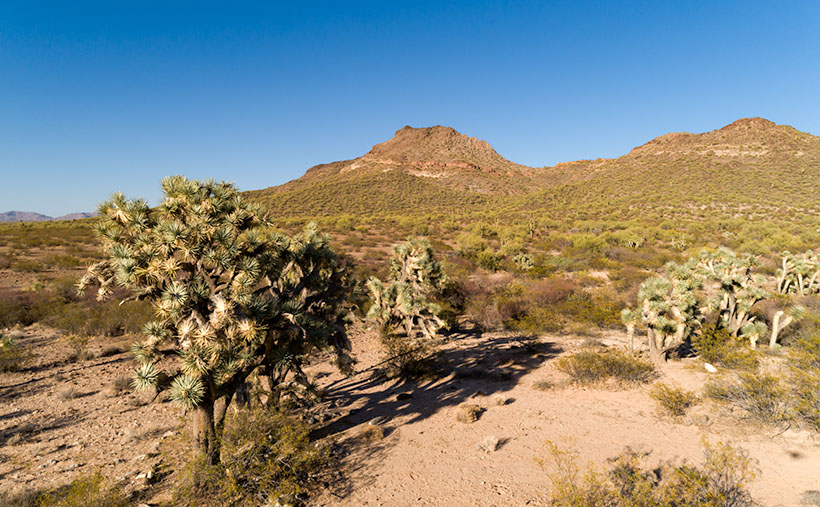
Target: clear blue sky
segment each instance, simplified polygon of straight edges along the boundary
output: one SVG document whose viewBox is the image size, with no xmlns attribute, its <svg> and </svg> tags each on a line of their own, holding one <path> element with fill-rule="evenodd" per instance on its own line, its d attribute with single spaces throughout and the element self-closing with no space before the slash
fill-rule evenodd
<svg viewBox="0 0 820 507">
<path fill-rule="evenodd" d="M 449 125 L 468 135 L 488 140 L 503 157 L 536 167 L 574 159 L 618 156 L 658 135 L 672 131 L 708 132 L 741 117 L 760 116 L 820 135 L 820 2 L 695 1 L 679 2 L 423 2 L 189 2 L 74 2 L 48 3 L 1 0 L 0 17 L 0 210 L 37 211 L 52 215 L 89 210 L 115 190 L 157 202 L 160 177 L 171 174 L 235 181 L 241 189 L 265 188 L 298 177 L 311 165 L 359 156 L 403 126 Z"/>
</svg>

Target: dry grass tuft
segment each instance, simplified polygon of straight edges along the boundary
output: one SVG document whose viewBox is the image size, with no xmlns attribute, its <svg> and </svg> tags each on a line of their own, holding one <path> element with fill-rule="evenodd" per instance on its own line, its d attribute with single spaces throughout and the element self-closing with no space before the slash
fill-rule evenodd
<svg viewBox="0 0 820 507">
<path fill-rule="evenodd" d="M 538 381 L 534 383 L 533 383 L 532 387 L 537 390 L 542 391 L 547 391 L 551 390 L 554 386 L 552 382 L 544 380 L 540 381 Z"/>
<path fill-rule="evenodd" d="M 473 404 L 463 403 L 457 407 L 455 419 L 459 422 L 467 424 L 476 422 L 483 410 L 480 406 Z"/>
<path fill-rule="evenodd" d="M 652 364 L 627 351 L 619 349 L 601 349 L 599 350 L 583 350 L 572 355 L 560 358 L 556 364 L 558 369 L 571 377 L 573 382 L 581 384 L 590 384 L 612 380 L 620 384 L 633 384 L 646 383 L 656 377 L 657 373 Z"/>
<path fill-rule="evenodd" d="M 375 442 L 381 440 L 385 437 L 385 431 L 382 426 L 376 425 L 366 424 L 359 433 L 359 438 L 365 441 L 370 442 Z"/>
<path fill-rule="evenodd" d="M 667 414 L 673 416 L 681 416 L 685 415 L 688 409 L 696 404 L 700 401 L 698 397 L 694 392 L 688 391 L 680 387 L 670 386 L 662 383 L 655 384 L 650 392 L 650 396 L 657 402 L 661 410 Z"/>
</svg>

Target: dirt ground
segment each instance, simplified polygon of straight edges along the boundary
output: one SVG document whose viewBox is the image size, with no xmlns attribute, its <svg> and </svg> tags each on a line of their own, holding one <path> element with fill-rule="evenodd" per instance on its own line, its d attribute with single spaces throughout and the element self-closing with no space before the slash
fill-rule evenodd
<svg viewBox="0 0 820 507">
<path fill-rule="evenodd" d="M 669 461 L 701 462 L 703 440 L 728 443 L 747 451 L 759 471 L 750 489 L 756 500 L 767 506 L 794 506 L 815 496 L 808 492 L 820 490 L 820 439 L 811 432 L 760 426 L 708 401 L 700 404 L 679 420 L 657 414 L 647 386 L 629 389 L 572 387 L 554 366 L 555 358 L 579 347 L 585 339 L 571 336 L 543 336 L 531 342 L 506 334 L 464 334 L 451 336 L 440 359 L 449 374 L 432 380 L 413 382 L 388 380 L 367 369 L 382 359 L 375 337 L 366 333 L 352 336 L 359 374 L 345 379 L 324 362 L 313 365 L 310 370 L 327 392 L 326 400 L 313 411 L 329 413 L 329 419 L 315 425 L 316 436 L 336 443 L 341 452 L 345 483 L 312 499 L 313 505 L 437 505 L 542 505 L 548 503 L 553 465 L 545 443 L 549 441 L 566 450 L 578 453 L 580 465 L 602 465 L 626 448 L 649 453 L 646 465 Z M 64 484 L 77 476 L 98 469 L 130 491 L 145 491 L 140 502 L 153 504 L 167 498 L 167 485 L 148 486 L 149 478 L 161 470 L 160 447 L 181 434 L 183 410 L 160 397 L 155 400 L 114 387 L 133 370 L 132 355 L 127 351 L 128 337 L 90 343 L 91 358 L 67 363 L 69 349 L 57 331 L 36 325 L 17 331 L 18 342 L 35 353 L 26 369 L 0 376 L 0 488 L 7 491 Z M 668 363 L 660 380 L 698 391 L 710 375 L 695 359 Z M 484 409 L 474 423 L 456 421 L 457 407 L 467 401 Z M 372 421 L 385 429 L 385 438 L 373 442 L 361 436 Z M 605 345 L 621 345 L 624 336 L 616 333 L 600 337 Z M 497 449 L 489 452 L 479 447 L 487 439 L 498 439 Z"/>
</svg>

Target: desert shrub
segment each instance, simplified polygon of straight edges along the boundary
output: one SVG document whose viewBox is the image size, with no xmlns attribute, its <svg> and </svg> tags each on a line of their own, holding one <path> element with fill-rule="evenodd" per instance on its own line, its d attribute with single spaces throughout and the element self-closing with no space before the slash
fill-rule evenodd
<svg viewBox="0 0 820 507">
<path fill-rule="evenodd" d="M 30 357 L 30 355 L 25 349 L 15 342 L 13 338 L 0 335 L 0 372 L 7 372 L 16 371 L 22 368 Z"/>
<path fill-rule="evenodd" d="M 528 334 L 537 334 L 543 332 L 555 332 L 564 331 L 571 327 L 593 327 L 603 329 L 620 327 L 620 312 L 622 308 L 619 303 L 610 299 L 594 297 L 585 292 L 573 293 L 565 299 L 542 306 L 530 305 L 525 312 L 506 322 L 507 327 L 513 330 Z"/>
<path fill-rule="evenodd" d="M 483 410 L 481 407 L 475 404 L 463 403 L 457 407 L 455 417 L 458 422 L 469 424 L 477 421 Z"/>
<path fill-rule="evenodd" d="M 657 402 L 659 406 L 666 414 L 674 416 L 681 416 L 685 415 L 688 409 L 699 401 L 698 397 L 694 392 L 688 391 L 680 387 L 670 386 L 663 383 L 656 383 L 650 392 L 650 396 Z"/>
<path fill-rule="evenodd" d="M 554 386 L 555 385 L 551 382 L 546 380 L 541 380 L 543 381 L 538 381 L 533 384 L 533 388 L 540 391 L 547 391 L 551 390 Z"/>
<path fill-rule="evenodd" d="M 606 240 L 602 237 L 590 234 L 581 234 L 579 235 L 573 235 L 571 239 L 573 248 L 581 250 L 590 250 L 596 252 L 600 252 L 606 249 L 608 245 Z"/>
<path fill-rule="evenodd" d="M 741 339 L 733 336 L 723 328 L 709 325 L 701 327 L 691 338 L 691 344 L 693 349 L 702 360 L 708 363 L 719 365 L 729 369 L 737 369 L 754 370 L 758 364 L 758 357 L 755 351 L 747 347 Z"/>
<path fill-rule="evenodd" d="M 363 427 L 358 434 L 359 438 L 367 442 L 375 442 L 381 440 L 385 437 L 385 431 L 383 427 L 377 424 L 368 424 Z"/>
<path fill-rule="evenodd" d="M 74 334 L 69 334 L 64 337 L 64 339 L 70 350 L 67 360 L 70 362 L 81 360 L 86 360 L 91 358 L 91 354 L 87 351 L 87 347 L 89 340 L 89 336 L 84 334 L 80 335 Z"/>
<path fill-rule="evenodd" d="M 500 268 L 502 260 L 504 258 L 502 254 L 493 252 L 489 250 L 483 250 L 477 254 L 476 261 L 481 267 L 490 271 L 496 271 Z"/>
<path fill-rule="evenodd" d="M 711 382 L 705 386 L 705 394 L 710 398 L 736 406 L 742 409 L 752 418 L 767 424 L 778 425 L 788 421 L 790 417 L 790 395 L 788 390 L 783 384 L 778 376 L 763 372 L 740 372 L 735 380 L 729 380 L 723 379 Z"/>
<path fill-rule="evenodd" d="M 647 383 L 657 375 L 655 369 L 652 364 L 629 352 L 621 349 L 594 349 L 583 350 L 569 356 L 559 358 L 556 364 L 557 368 L 571 377 L 573 382 L 584 384 L 596 383 L 611 380 L 624 384 Z"/>
<path fill-rule="evenodd" d="M 72 334 L 91 336 L 100 336 L 113 337 L 128 334 L 138 334 L 153 317 L 153 309 L 147 301 L 127 301 L 121 304 L 118 300 L 98 301 L 90 301 L 84 298 L 77 300 L 73 300 L 60 305 L 58 309 L 51 311 L 41 319 L 43 323 Z"/>
<path fill-rule="evenodd" d="M 795 418 L 815 431 L 820 431 L 820 333 L 815 335 L 797 340 L 789 352 L 789 366 L 790 380 L 789 384 L 791 388 L 793 405 L 793 414 Z"/>
<path fill-rule="evenodd" d="M 381 335 L 380 338 L 387 357 L 383 362 L 383 371 L 389 378 L 415 379 L 435 377 L 440 371 L 436 363 L 438 356 L 435 352 L 436 343 L 424 340 L 408 341 L 404 335 L 391 333 Z"/>
<path fill-rule="evenodd" d="M 9 507 L 83 507 L 91 505 L 102 507 L 124 507 L 130 504 L 127 497 L 123 491 L 108 482 L 101 473 L 96 473 L 82 476 L 63 486 L 39 491 L 29 490 L 17 493 L 0 493 L 0 504 Z"/>
<path fill-rule="evenodd" d="M 652 469 L 641 468 L 641 459 L 645 456 L 629 450 L 610 460 L 610 467 L 605 473 L 595 470 L 589 470 L 582 476 L 573 454 L 560 450 L 553 443 L 548 444 L 553 463 L 553 471 L 547 474 L 552 483 L 551 505 L 562 507 L 648 507 L 655 506 L 668 507 L 681 506 L 720 507 L 735 507 L 756 505 L 746 487 L 754 477 L 751 461 L 744 452 L 721 443 L 713 445 L 704 442 L 704 462 L 699 466 L 687 464 L 676 465 L 665 465 Z"/>
<path fill-rule="evenodd" d="M 528 294 L 533 303 L 539 306 L 544 306 L 557 303 L 565 300 L 575 293 L 578 289 L 577 285 L 571 280 L 567 278 L 559 276 L 551 276 L 551 277 L 535 282 L 529 287 Z"/>
<path fill-rule="evenodd" d="M 203 505 L 214 506 L 230 505 L 239 506 L 303 504 L 310 490 L 316 486 L 325 473 L 329 457 L 329 448 L 310 442 L 309 427 L 297 419 L 275 411 L 258 408 L 250 410 L 240 410 L 226 419 L 223 435 L 221 464 L 210 465 L 200 458 L 189 463 L 174 495 L 175 504 L 197 506 Z"/>
<path fill-rule="evenodd" d="M 43 262 L 49 267 L 66 268 L 74 268 L 80 266 L 81 260 L 75 256 L 64 254 L 54 254 L 46 257 Z"/>
<path fill-rule="evenodd" d="M 37 260 L 31 259 L 19 259 L 14 261 L 9 265 L 12 270 L 24 272 L 41 272 L 45 270 L 47 266 L 41 262 Z"/>
</svg>

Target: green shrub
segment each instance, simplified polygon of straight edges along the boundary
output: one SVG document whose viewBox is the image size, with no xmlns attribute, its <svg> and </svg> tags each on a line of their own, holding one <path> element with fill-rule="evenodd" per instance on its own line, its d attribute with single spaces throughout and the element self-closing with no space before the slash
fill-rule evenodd
<svg viewBox="0 0 820 507">
<path fill-rule="evenodd" d="M 789 355 L 790 386 L 792 391 L 793 411 L 794 417 L 815 431 L 820 431 L 820 333 L 815 335 L 797 340 L 791 349 Z"/>
<path fill-rule="evenodd" d="M 713 326 L 703 326 L 691 337 L 691 343 L 694 350 L 703 361 L 730 369 L 754 370 L 758 364 L 757 352 L 745 346 L 744 342 L 733 336 L 725 329 Z"/>
<path fill-rule="evenodd" d="M 130 505 L 128 499 L 124 492 L 109 483 L 101 473 L 96 473 L 79 477 L 67 485 L 42 491 L 24 491 L 16 494 L 6 493 L 0 493 L 0 505 L 11 507 L 84 507 L 88 506 L 103 507 L 124 507 Z"/>
<path fill-rule="evenodd" d="M 650 392 L 650 396 L 656 401 L 661 409 L 669 415 L 676 416 L 683 416 L 691 406 L 695 405 L 699 400 L 695 393 L 679 387 L 671 386 L 661 383 L 655 384 Z"/>
<path fill-rule="evenodd" d="M 613 380 L 622 384 L 633 384 L 650 382 L 657 374 L 652 364 L 629 352 L 619 349 L 609 349 L 593 350 L 583 350 L 572 355 L 559 358 L 556 364 L 557 368 L 571 377 L 573 382 L 584 384 L 589 384 Z"/>
<path fill-rule="evenodd" d="M 294 418 L 279 412 L 259 408 L 251 410 L 241 410 L 227 418 L 223 435 L 222 462 L 217 465 L 209 465 L 201 458 L 190 463 L 174 495 L 175 504 L 197 506 L 203 505 L 214 506 L 230 505 L 239 506 L 286 504 L 302 504 L 312 488 L 316 487 L 323 475 L 329 458 L 327 447 L 310 442 L 308 426 Z"/>
<path fill-rule="evenodd" d="M 5 372 L 16 371 L 22 368 L 27 360 L 29 359 L 30 355 L 10 337 L 5 337 L 0 334 L 0 372 Z"/>
<path fill-rule="evenodd" d="M 790 392 L 782 383 L 780 377 L 771 374 L 758 372 L 742 372 L 737 375 L 737 380 L 720 380 L 709 383 L 705 387 L 706 396 L 741 408 L 752 418 L 767 424 L 779 425 L 788 421 L 790 417 Z"/>
<path fill-rule="evenodd" d="M 629 450 L 610 460 L 611 466 L 605 473 L 595 470 L 589 470 L 582 475 L 577 465 L 575 456 L 548 443 L 553 462 L 552 471 L 548 475 L 552 483 L 551 505 L 562 507 L 649 507 L 653 506 L 672 507 L 680 506 L 719 507 L 731 506 L 735 507 L 756 505 L 746 487 L 749 481 L 754 478 L 751 462 L 745 453 L 724 444 L 711 445 L 704 442 L 704 462 L 699 466 L 683 464 L 677 466 L 665 465 L 648 470 L 641 467 L 641 459 L 645 456 Z"/>
</svg>

